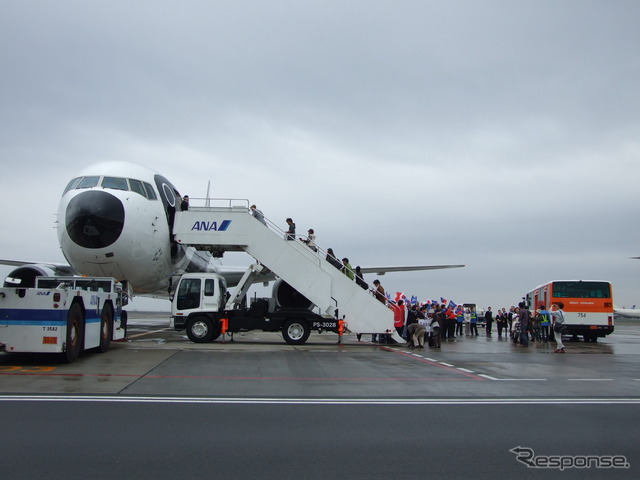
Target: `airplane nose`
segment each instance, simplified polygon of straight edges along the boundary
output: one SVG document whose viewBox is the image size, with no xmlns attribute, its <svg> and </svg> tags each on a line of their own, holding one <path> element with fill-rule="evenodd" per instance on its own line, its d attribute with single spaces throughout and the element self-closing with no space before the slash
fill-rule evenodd
<svg viewBox="0 0 640 480">
<path fill-rule="evenodd" d="M 95 249 L 107 247 L 114 243 L 120 236 L 124 227 L 125 213 L 124 206 L 120 200 L 107 192 L 99 191 L 88 191 L 75 196 L 69 203 L 66 210 L 66 230 L 71 240 L 81 247 Z"/>
</svg>

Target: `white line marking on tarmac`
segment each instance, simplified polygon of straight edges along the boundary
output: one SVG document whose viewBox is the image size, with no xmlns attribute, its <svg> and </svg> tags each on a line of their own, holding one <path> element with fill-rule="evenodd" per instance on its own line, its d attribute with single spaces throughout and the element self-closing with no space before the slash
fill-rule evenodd
<svg viewBox="0 0 640 480">
<path fill-rule="evenodd" d="M 503 379 L 495 379 L 493 380 L 500 381 L 546 381 L 549 379 L 543 378 L 505 378 Z"/>
<path fill-rule="evenodd" d="M 467 369 L 459 367 L 458 366 L 458 370 L 468 373 L 475 373 L 474 371 Z"/>
<path fill-rule="evenodd" d="M 447 363 L 443 362 L 439 362 L 439 364 L 449 367 L 454 367 L 454 365 Z"/>
<path fill-rule="evenodd" d="M 606 379 L 597 379 L 579 378 L 570 378 L 567 380 L 572 381 L 612 381 L 615 380 L 610 378 Z"/>
<path fill-rule="evenodd" d="M 365 399 L 333 398 L 258 398 L 190 397 L 146 397 L 124 396 L 84 396 L 9 395 L 0 397 L 0 402 L 15 402 L 19 401 L 30 402 L 102 402 L 125 403 L 167 403 L 198 404 L 303 404 L 314 405 L 318 404 L 335 405 L 450 405 L 501 405 L 512 404 L 516 405 L 529 404 L 533 405 L 568 404 L 640 404 L 640 398 L 541 398 L 537 399 L 525 398 L 435 398 L 431 399 L 417 398 L 371 398 Z"/>
<path fill-rule="evenodd" d="M 490 380 L 494 380 L 494 381 L 498 380 L 498 379 L 485 374 L 478 374 L 478 376 L 489 379 Z"/>
</svg>

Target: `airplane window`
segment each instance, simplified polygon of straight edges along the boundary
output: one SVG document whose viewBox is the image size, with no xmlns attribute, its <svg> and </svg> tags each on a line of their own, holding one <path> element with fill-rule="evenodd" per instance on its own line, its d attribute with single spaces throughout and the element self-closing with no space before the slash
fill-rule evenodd
<svg viewBox="0 0 640 480">
<path fill-rule="evenodd" d="M 67 193 L 70 190 L 76 188 L 78 184 L 82 179 L 82 177 L 78 177 L 71 180 L 65 189 L 63 193 L 63 195 Z"/>
<path fill-rule="evenodd" d="M 108 188 L 122 190 L 129 190 L 126 178 L 114 177 L 104 177 L 102 184 L 102 188 Z"/>
<path fill-rule="evenodd" d="M 128 179 L 131 190 L 145 197 L 147 196 L 143 185 L 141 181 L 132 179 Z"/>
<path fill-rule="evenodd" d="M 76 187 L 77 188 L 89 188 L 97 186 L 99 181 L 100 176 L 86 176 L 88 177 L 83 177 Z"/>
<path fill-rule="evenodd" d="M 149 183 L 143 182 L 147 196 L 150 200 L 157 200 L 157 197 L 153 188 Z"/>
</svg>

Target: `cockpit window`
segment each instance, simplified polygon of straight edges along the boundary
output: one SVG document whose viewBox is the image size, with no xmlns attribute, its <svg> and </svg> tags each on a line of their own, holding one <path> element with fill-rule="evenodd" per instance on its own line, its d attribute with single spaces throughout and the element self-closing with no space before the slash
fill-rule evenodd
<svg viewBox="0 0 640 480">
<path fill-rule="evenodd" d="M 143 185 L 141 181 L 132 179 L 129 179 L 129 183 L 131 190 L 145 197 L 147 196 Z"/>
<path fill-rule="evenodd" d="M 67 193 L 69 191 L 77 187 L 78 183 L 82 180 L 82 177 L 79 177 L 72 179 L 64 190 L 63 195 Z"/>
<path fill-rule="evenodd" d="M 114 177 L 104 177 L 101 184 L 103 188 L 110 188 L 120 190 L 129 190 L 126 178 Z"/>
<path fill-rule="evenodd" d="M 99 176 L 86 176 L 88 177 L 83 177 L 76 187 L 77 188 L 89 188 L 97 186 L 100 178 Z"/>
<path fill-rule="evenodd" d="M 150 200 L 157 200 L 157 196 L 151 184 L 134 179 L 130 179 L 119 177 L 110 177 L 108 176 L 102 177 L 102 182 L 100 182 L 101 176 L 87 176 L 85 177 L 76 177 L 69 182 L 64 191 L 63 195 L 69 191 L 75 189 L 79 189 L 95 187 L 99 184 L 104 188 L 107 188 L 126 191 L 130 190 Z"/>
<path fill-rule="evenodd" d="M 145 182 L 143 182 L 145 189 L 145 190 L 147 193 L 147 198 L 149 198 L 151 200 L 157 200 L 157 197 L 153 188 L 149 183 Z"/>
</svg>

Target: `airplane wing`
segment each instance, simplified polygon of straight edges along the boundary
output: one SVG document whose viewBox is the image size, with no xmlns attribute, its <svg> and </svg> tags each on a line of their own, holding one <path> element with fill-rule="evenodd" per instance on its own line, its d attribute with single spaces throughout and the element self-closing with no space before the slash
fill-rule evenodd
<svg viewBox="0 0 640 480">
<path fill-rule="evenodd" d="M 16 266 L 18 267 L 26 265 L 38 265 L 42 264 L 50 266 L 65 267 L 71 269 L 70 265 L 67 263 L 50 262 L 48 261 L 44 262 L 34 261 L 12 260 L 4 259 L 0 259 L 0 265 L 12 266 Z"/>
<path fill-rule="evenodd" d="M 378 275 L 383 275 L 389 272 L 414 271 L 443 269 L 460 268 L 465 267 L 465 265 L 427 265 L 423 266 L 408 266 L 386 267 L 361 267 L 361 271 L 363 274 L 370 273 L 375 273 Z"/>
<path fill-rule="evenodd" d="M 0 259 L 0 265 L 15 266 L 20 266 L 24 265 L 37 263 L 38 262 L 28 261 L 20 261 L 12 260 Z"/>
</svg>

